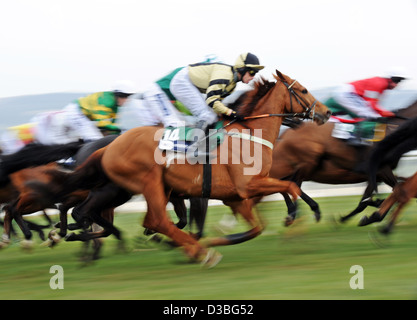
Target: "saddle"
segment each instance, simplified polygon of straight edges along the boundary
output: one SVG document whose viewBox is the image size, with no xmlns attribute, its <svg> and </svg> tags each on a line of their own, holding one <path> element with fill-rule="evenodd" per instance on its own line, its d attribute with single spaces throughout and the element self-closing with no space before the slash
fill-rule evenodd
<svg viewBox="0 0 417 320">
<path fill-rule="evenodd" d="M 381 140 L 385 137 L 386 131 L 386 124 L 382 123 L 378 123 L 372 122 L 357 118 L 353 119 L 347 119 L 335 116 L 331 116 L 338 121 L 334 123 L 334 128 L 332 132 L 332 136 L 339 139 L 345 140 L 350 145 L 355 147 L 368 146 L 372 145 L 373 142 L 377 142 Z"/>
</svg>

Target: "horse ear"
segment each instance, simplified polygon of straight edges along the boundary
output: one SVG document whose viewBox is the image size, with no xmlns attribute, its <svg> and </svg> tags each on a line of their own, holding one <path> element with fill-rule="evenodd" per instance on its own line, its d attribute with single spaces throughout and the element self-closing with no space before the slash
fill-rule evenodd
<svg viewBox="0 0 417 320">
<path fill-rule="evenodd" d="M 285 79 L 281 72 L 277 70 L 276 69 L 276 74 L 277 74 L 280 80 L 285 81 Z M 277 78 L 276 78 L 277 80 L 279 79 Z"/>
</svg>

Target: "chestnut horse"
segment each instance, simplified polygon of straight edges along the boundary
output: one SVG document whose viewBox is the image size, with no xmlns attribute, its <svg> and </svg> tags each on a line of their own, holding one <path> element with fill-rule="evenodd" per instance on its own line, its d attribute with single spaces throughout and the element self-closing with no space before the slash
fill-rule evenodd
<svg viewBox="0 0 417 320">
<path fill-rule="evenodd" d="M 277 71 L 276 82 L 264 80 L 255 84 L 255 89 L 248 93 L 238 109 L 238 114 L 244 118 L 245 122 L 228 121 L 224 128 L 226 132 L 225 141 L 216 149 L 217 153 L 207 164 L 183 158 L 174 158 L 158 149 L 158 142 L 164 131 L 154 127 L 141 127 L 132 129 L 123 134 L 108 146 L 95 152 L 87 161 L 72 174 L 59 192 L 62 194 L 78 188 L 90 188 L 94 182 L 109 180 L 133 194 L 143 194 L 147 202 L 148 209 L 143 223 L 145 227 L 167 236 L 184 249 L 185 253 L 192 259 L 212 265 L 218 262 L 220 256 L 214 249 L 208 250 L 207 247 L 234 244 L 249 240 L 259 235 L 264 227 L 253 213 L 250 198 L 281 192 L 289 193 L 295 200 L 300 194 L 300 190 L 293 182 L 274 179 L 267 176 L 271 167 L 273 143 L 278 136 L 283 116 L 302 114 L 307 118 L 313 118 L 320 123 L 325 123 L 331 114 L 327 107 L 316 100 L 300 83 Z M 175 227 L 166 214 L 166 206 L 170 191 L 190 197 L 200 197 L 203 193 L 206 189 L 205 195 L 213 199 L 220 199 L 233 210 L 240 213 L 251 227 L 249 231 L 224 237 L 198 241 L 188 234 Z M 248 164 L 248 154 L 253 155 L 253 162 Z M 248 148 L 240 147 L 241 138 Z M 204 170 L 208 167 L 211 173 L 208 177 Z M 234 147 L 236 140 L 239 144 L 239 148 Z M 203 184 L 209 180 L 208 187 Z"/>
<path fill-rule="evenodd" d="M 224 128 L 226 137 L 224 141 L 215 151 L 214 157 L 203 163 L 158 149 L 158 142 L 164 131 L 154 127 L 141 127 L 132 129 L 120 136 L 108 146 L 95 152 L 84 164 L 68 175 L 65 183 L 58 188 L 51 189 L 50 185 L 32 185 L 33 189 L 41 192 L 46 189 L 45 197 L 49 192 L 59 197 L 78 189 L 92 189 L 90 195 L 94 193 L 99 195 L 108 185 L 115 184 L 132 194 L 143 194 L 147 202 L 148 209 L 143 223 L 144 227 L 166 235 L 183 248 L 188 256 L 197 261 L 202 261 L 209 266 L 213 266 L 220 260 L 220 255 L 213 249 L 207 250 L 210 246 L 235 244 L 252 239 L 262 232 L 263 226 L 253 214 L 250 198 L 280 192 L 287 192 L 296 200 L 301 190 L 292 182 L 279 180 L 268 177 L 272 159 L 272 145 L 278 136 L 283 116 L 301 116 L 314 119 L 317 123 L 324 123 L 331 116 L 327 107 L 319 102 L 299 83 L 277 71 L 276 82 L 265 81 L 256 83 L 254 90 L 247 93 L 238 110 L 238 114 L 244 118 L 244 122 L 226 121 Z M 175 227 L 166 214 L 166 206 L 170 191 L 188 197 L 208 197 L 221 200 L 243 216 L 251 227 L 249 231 L 224 237 L 198 241 L 190 235 Z M 90 217 L 97 223 L 95 210 L 91 210 Z M 252 162 L 248 162 L 248 155 L 253 155 Z M 114 226 L 102 225 L 105 229 Z M 246 147 L 240 145 L 241 139 Z"/>
<path fill-rule="evenodd" d="M 374 192 L 377 188 L 376 172 L 381 168 L 386 167 L 392 170 L 396 168 L 403 154 L 417 147 L 417 116 L 402 125 L 393 133 L 382 140 L 375 148 L 370 156 L 368 165 L 369 175 L 369 185 Z M 359 226 L 364 226 L 376 222 L 382 221 L 392 207 L 397 203 L 397 206 L 392 214 L 391 218 L 387 225 L 378 230 L 386 235 L 391 232 L 394 226 L 396 220 L 403 209 L 411 199 L 417 197 L 417 172 L 415 174 L 395 186 L 393 192 L 384 200 L 379 209 L 370 216 L 363 216 L 359 222 Z"/>
<path fill-rule="evenodd" d="M 373 147 L 354 147 L 349 145 L 343 140 L 332 137 L 334 123 L 328 122 L 322 126 L 318 126 L 313 123 L 305 123 L 294 129 L 287 130 L 275 144 L 273 155 L 273 161 L 270 173 L 271 177 L 279 179 L 290 179 L 300 186 L 303 181 L 311 181 L 329 184 L 346 184 L 368 182 L 368 174 L 366 170 L 366 160 Z M 387 119 L 386 130 L 386 135 L 392 134 L 406 119 L 417 116 L 417 101 L 408 107 L 397 111 L 395 118 Z M 362 211 L 369 205 L 378 206 L 382 200 L 372 201 L 372 188 L 368 185 L 359 204 L 350 214 L 341 218 L 342 222 Z M 377 178 L 392 187 L 398 182 L 391 169 L 385 167 L 378 171 Z M 308 203 L 319 219 L 320 213 L 318 204 L 303 192 L 300 197 Z M 288 218 L 291 222 L 295 218 L 294 208 Z"/>
</svg>

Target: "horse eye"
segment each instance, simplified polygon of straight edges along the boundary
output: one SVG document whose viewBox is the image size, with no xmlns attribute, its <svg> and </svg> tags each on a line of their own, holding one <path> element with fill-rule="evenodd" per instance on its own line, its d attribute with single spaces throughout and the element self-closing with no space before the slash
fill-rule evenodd
<svg viewBox="0 0 417 320">
<path fill-rule="evenodd" d="M 307 94 L 308 93 L 307 89 L 303 89 L 301 92 L 304 94 Z"/>
</svg>

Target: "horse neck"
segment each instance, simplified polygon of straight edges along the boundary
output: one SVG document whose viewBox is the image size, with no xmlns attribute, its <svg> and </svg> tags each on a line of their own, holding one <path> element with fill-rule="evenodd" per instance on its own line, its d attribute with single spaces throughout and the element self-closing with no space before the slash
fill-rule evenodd
<svg viewBox="0 0 417 320">
<path fill-rule="evenodd" d="M 403 124 L 407 119 L 411 119 L 417 117 L 417 101 L 411 105 L 405 108 L 397 110 L 396 112 L 397 118 L 390 119 L 388 123 L 386 131 L 386 135 L 388 135 L 392 133 L 397 130 L 399 126 Z"/>
<path fill-rule="evenodd" d="M 399 116 L 409 118 L 413 118 L 417 116 L 417 101 L 411 105 L 405 108 L 397 110 L 396 113 Z"/>
<path fill-rule="evenodd" d="M 287 112 L 289 109 L 289 98 L 288 93 L 286 88 L 278 83 L 258 102 L 258 103 L 251 116 L 263 115 L 270 114 L 281 114 Z M 271 117 L 259 118 L 247 121 L 246 125 L 250 128 L 258 128 L 262 129 L 262 138 L 271 142 L 273 144 L 278 137 L 283 118 L 279 116 L 269 116 Z"/>
</svg>

